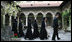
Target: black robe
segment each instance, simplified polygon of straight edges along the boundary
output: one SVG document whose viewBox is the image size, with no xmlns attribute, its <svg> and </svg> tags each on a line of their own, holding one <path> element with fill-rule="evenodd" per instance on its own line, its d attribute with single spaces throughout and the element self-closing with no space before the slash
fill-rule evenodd
<svg viewBox="0 0 72 42">
<path fill-rule="evenodd" d="M 25 36 L 24 35 L 24 33 L 22 29 L 22 23 L 23 22 L 19 21 L 19 37 Z"/>
<path fill-rule="evenodd" d="M 39 37 L 39 35 L 38 26 L 36 21 L 35 19 L 33 26 L 34 27 L 33 38 L 35 38 Z"/>
<path fill-rule="evenodd" d="M 41 26 L 40 34 L 40 38 L 41 40 L 46 39 L 47 39 L 47 32 L 45 28 L 45 23 L 43 19 Z"/>
<path fill-rule="evenodd" d="M 12 31 L 14 31 L 14 28 L 15 24 L 14 26 L 15 21 L 13 15 L 12 17 Z"/>
<path fill-rule="evenodd" d="M 13 19 L 12 26 L 12 32 L 13 30 L 15 35 L 15 33 L 18 34 L 17 29 L 17 23 L 16 19 Z"/>
<path fill-rule="evenodd" d="M 28 38 L 31 40 L 32 38 L 33 40 L 32 33 L 31 27 L 32 29 L 31 25 L 31 21 L 29 19 L 28 24 L 28 26 L 27 31 L 25 37 L 25 39 Z"/>
</svg>

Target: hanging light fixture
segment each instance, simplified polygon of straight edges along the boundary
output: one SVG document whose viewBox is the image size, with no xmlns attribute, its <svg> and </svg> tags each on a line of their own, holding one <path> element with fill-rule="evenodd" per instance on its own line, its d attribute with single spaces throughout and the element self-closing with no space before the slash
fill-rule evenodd
<svg viewBox="0 0 72 42">
<path fill-rule="evenodd" d="M 47 4 L 50 5 L 50 3 Z"/>
<path fill-rule="evenodd" d="M 33 6 L 33 4 L 30 5 Z"/>
</svg>

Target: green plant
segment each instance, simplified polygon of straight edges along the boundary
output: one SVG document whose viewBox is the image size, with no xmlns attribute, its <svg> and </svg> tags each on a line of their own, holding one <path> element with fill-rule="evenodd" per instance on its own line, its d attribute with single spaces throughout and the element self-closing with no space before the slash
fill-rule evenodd
<svg viewBox="0 0 72 42">
<path fill-rule="evenodd" d="M 64 27 L 65 31 L 67 30 L 67 26 L 68 24 L 67 22 L 68 20 L 70 25 L 71 21 L 71 9 L 67 9 L 67 10 L 62 12 L 62 15 L 64 23 Z"/>
<path fill-rule="evenodd" d="M 6 3 L 5 7 L 1 8 L 1 13 L 3 14 L 7 14 L 7 12 L 10 16 L 12 14 L 14 17 L 20 10 L 21 12 L 21 9 L 16 7 L 17 4 L 15 2 L 11 2 L 11 5 L 10 3 Z"/>
</svg>

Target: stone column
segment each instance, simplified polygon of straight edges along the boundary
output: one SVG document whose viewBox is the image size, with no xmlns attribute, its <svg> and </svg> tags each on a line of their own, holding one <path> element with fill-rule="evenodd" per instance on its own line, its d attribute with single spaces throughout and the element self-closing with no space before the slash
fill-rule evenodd
<svg viewBox="0 0 72 42">
<path fill-rule="evenodd" d="M 55 15 L 52 14 L 52 22 L 51 26 L 53 26 L 53 20 L 55 16 Z"/>
<path fill-rule="evenodd" d="M 2 13 L 1 15 L 1 29 L 2 27 L 3 21 L 2 17 Z"/>
<path fill-rule="evenodd" d="M 64 31 L 64 20 L 62 15 L 62 28 Z"/>
<path fill-rule="evenodd" d="M 43 16 L 44 17 L 46 17 L 45 13 Z"/>
<path fill-rule="evenodd" d="M 21 13 L 19 11 L 17 14 L 18 19 L 17 17 L 17 31 L 19 31 L 19 18 Z"/>
<path fill-rule="evenodd" d="M 70 23 L 69 22 L 70 30 L 71 32 L 71 20 L 69 21 Z"/>
<path fill-rule="evenodd" d="M 19 27 L 19 16 L 17 19 L 17 31 Z"/>
<path fill-rule="evenodd" d="M 28 26 L 28 16 L 26 16 L 26 26 Z"/>
<path fill-rule="evenodd" d="M 69 31 L 71 31 L 71 20 L 69 20 L 69 25 L 67 29 Z"/>
<path fill-rule="evenodd" d="M 9 26 L 11 26 L 11 16 L 10 14 L 9 21 Z"/>
<path fill-rule="evenodd" d="M 55 16 L 56 15 L 53 15 L 53 20 Z"/>
<path fill-rule="evenodd" d="M 36 19 L 36 17 L 38 16 L 34 15 L 35 19 Z"/>
<path fill-rule="evenodd" d="M 3 27 L 5 27 L 5 15 L 3 15 Z"/>
</svg>

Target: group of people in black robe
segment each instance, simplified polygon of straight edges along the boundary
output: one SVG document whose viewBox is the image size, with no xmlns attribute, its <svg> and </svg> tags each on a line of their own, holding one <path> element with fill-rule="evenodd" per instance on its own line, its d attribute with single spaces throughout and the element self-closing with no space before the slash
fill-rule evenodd
<svg viewBox="0 0 72 42">
<path fill-rule="evenodd" d="M 45 28 L 45 20 L 44 22 L 45 18 L 42 19 L 42 23 L 41 28 L 39 33 L 37 21 L 35 19 L 33 25 L 34 32 L 32 34 L 32 28 L 31 23 L 31 19 L 29 19 L 28 24 L 27 33 L 26 31 L 25 40 L 27 38 L 32 40 L 33 39 L 38 38 L 38 36 L 41 40 L 46 39 L 47 39 L 47 32 Z"/>
<path fill-rule="evenodd" d="M 24 35 L 24 33 L 22 29 L 22 22 L 20 18 L 19 23 L 19 32 L 17 32 L 17 20 L 15 19 L 13 20 L 12 31 L 15 31 L 13 32 L 18 34 L 18 38 L 19 37 L 25 36 L 24 37 L 25 39 L 29 38 L 27 39 L 31 40 L 39 37 L 41 40 L 48 39 L 48 35 L 45 27 L 45 21 L 46 17 L 45 16 L 42 20 L 40 31 L 38 29 L 38 25 L 36 19 L 34 20 L 33 25 L 34 32 L 32 34 L 32 24 L 31 26 L 32 22 L 31 24 L 31 19 L 28 19 L 28 25 L 26 34 Z M 52 40 L 55 40 L 56 35 L 59 41 L 59 39 L 60 39 L 58 35 L 58 14 L 57 14 L 53 21 L 53 26 L 54 30 Z"/>
<path fill-rule="evenodd" d="M 34 32 L 32 34 L 32 28 L 31 23 L 32 25 L 31 20 L 32 19 L 28 19 L 28 26 L 27 30 L 26 35 L 24 35 L 24 33 L 22 29 L 22 20 L 20 18 L 19 23 L 19 33 L 17 30 L 17 19 L 13 19 L 12 31 L 14 31 L 14 35 L 16 32 L 18 35 L 18 37 L 26 36 L 25 37 L 25 40 L 27 38 L 31 40 L 36 38 L 40 37 L 40 39 L 47 39 L 47 32 L 45 28 L 45 20 L 44 22 L 45 18 L 43 18 L 42 21 L 40 32 L 39 33 L 37 21 L 35 20 L 34 19 L 33 26 Z"/>
<path fill-rule="evenodd" d="M 24 35 L 22 27 L 22 20 L 20 18 L 19 23 L 19 31 L 18 33 L 17 26 L 17 17 L 15 20 L 13 16 L 12 15 L 12 30 L 14 33 L 15 34 L 18 36 L 19 37 L 25 36 Z M 17 37 L 15 35 L 13 36 Z"/>
</svg>

